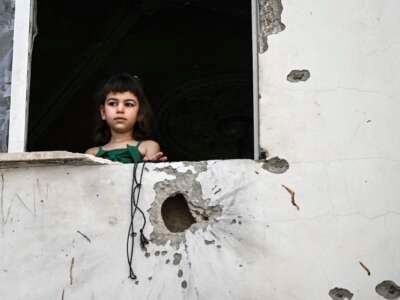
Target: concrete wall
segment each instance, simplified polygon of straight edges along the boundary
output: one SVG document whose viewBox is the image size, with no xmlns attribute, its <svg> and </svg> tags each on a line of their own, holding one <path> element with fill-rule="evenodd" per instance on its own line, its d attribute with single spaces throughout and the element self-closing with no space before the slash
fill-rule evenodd
<svg viewBox="0 0 400 300">
<path fill-rule="evenodd" d="M 399 153 L 400 139 L 396 129 L 400 126 L 399 88 L 397 84 L 399 74 L 400 4 L 396 0 L 312 1 L 271 1 L 261 2 L 269 8 L 261 25 L 264 38 L 259 61 L 260 75 L 261 146 L 273 157 L 278 156 L 284 160 L 269 159 L 266 163 L 243 160 L 147 165 L 141 203 L 149 222 L 144 232 L 152 240 L 145 253 L 136 247 L 134 258 L 137 282 L 128 278 L 125 243 L 129 222 L 129 199 L 132 165 L 31 167 L 3 169 L 1 181 L 0 295 L 5 299 L 124 299 L 128 297 L 136 299 L 360 299 L 394 299 L 400 295 L 400 217 L 399 184 L 400 172 Z M 192 214 L 207 213 L 210 220 L 201 220 L 183 233 L 169 234 L 159 215 L 161 202 L 178 190 L 187 196 Z M 309 71 L 288 76 L 292 70 Z M 142 219 L 137 218 L 136 229 Z"/>
<path fill-rule="evenodd" d="M 138 235 L 133 258 L 137 280 L 130 280 L 126 255 L 126 239 L 129 225 L 130 189 L 133 165 L 72 166 L 66 165 L 46 167 L 42 166 L 2 169 L 0 176 L 1 231 L 0 242 L 0 293 L 3 299 L 136 299 L 331 299 L 347 299 L 334 294 L 354 295 L 354 299 L 381 299 L 374 289 L 386 279 L 399 283 L 399 234 L 400 228 L 399 205 L 392 189 L 375 198 L 377 191 L 366 187 L 384 184 L 385 179 L 370 174 L 362 182 L 334 179 L 333 175 L 345 168 L 344 164 L 332 165 L 327 169 L 313 163 L 297 166 L 282 175 L 272 174 L 263 168 L 263 163 L 246 160 L 228 160 L 193 163 L 177 163 L 147 164 L 144 174 L 140 205 L 146 215 L 147 223 L 144 231 L 150 242 L 145 251 L 140 249 Z M 172 233 L 167 230 L 161 216 L 161 204 L 169 195 L 182 192 L 188 200 L 190 209 L 197 222 L 184 232 Z M 382 172 L 399 172 L 399 165 L 383 166 Z M 139 232 L 143 219 L 138 215 L 135 219 L 135 232 Z M 309 182 L 316 174 L 322 176 L 315 182 Z M 385 284 L 382 288 L 387 292 L 391 285 Z M 354 168 L 366 168 L 359 162 Z M 349 179 L 351 175 L 343 174 L 342 178 Z M 290 190 L 295 192 L 293 200 Z"/>
<path fill-rule="evenodd" d="M 400 2 L 393 0 L 318 1 L 314 0 L 298 1 L 282 1 L 282 14 L 275 15 L 276 34 L 268 36 L 268 50 L 260 55 L 261 121 L 261 146 L 268 151 L 271 157 L 278 156 L 287 160 L 291 168 L 281 177 L 281 182 L 292 186 L 302 207 L 294 221 L 298 227 L 283 231 L 292 238 L 296 236 L 300 240 L 291 240 L 291 245 L 299 251 L 296 255 L 293 251 L 290 259 L 303 260 L 302 266 L 298 265 L 289 272 L 288 279 L 294 275 L 300 286 L 311 280 L 314 284 L 296 294 L 299 299 L 324 299 L 321 287 L 325 282 L 350 289 L 355 294 L 354 299 L 376 299 L 372 288 L 377 282 L 387 279 L 400 283 L 399 264 L 399 221 L 400 135 L 396 132 L 400 125 L 400 87 L 398 83 L 400 76 L 400 20 L 399 16 Z M 292 70 L 308 70 L 310 77 L 303 82 L 301 75 L 296 83 L 288 76 Z M 370 277 L 360 269 L 359 260 L 368 266 L 371 271 Z M 315 263 L 305 262 L 307 255 L 314 256 Z M 286 28 L 281 32 L 279 18 Z M 283 299 L 297 299 L 293 295 Z M 319 274 L 319 279 L 314 281 L 315 274 Z"/>
</svg>

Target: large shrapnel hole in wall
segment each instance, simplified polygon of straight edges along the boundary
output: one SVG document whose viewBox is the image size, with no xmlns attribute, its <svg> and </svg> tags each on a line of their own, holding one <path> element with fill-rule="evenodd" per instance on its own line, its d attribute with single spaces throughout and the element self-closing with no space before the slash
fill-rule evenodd
<svg viewBox="0 0 400 300">
<path fill-rule="evenodd" d="M 253 90 L 251 8 L 251 0 L 232 1 L 228 0 L 179 0 L 147 1 L 115 0 L 111 2 L 104 0 L 79 2 L 63 0 L 37 0 L 38 34 L 33 45 L 28 128 L 28 151 L 65 150 L 73 152 L 82 152 L 94 146 L 93 135 L 98 108 L 92 98 L 98 82 L 111 74 L 125 72 L 139 76 L 154 112 L 156 126 L 151 138 L 156 140 L 171 161 L 240 158 L 253 158 Z"/>
<path fill-rule="evenodd" d="M 183 194 L 179 193 L 174 195 L 167 198 L 163 203 L 161 207 L 161 214 L 165 225 L 169 231 L 174 232 L 182 232 L 187 229 L 196 222 L 190 211 L 187 201 Z"/>
</svg>

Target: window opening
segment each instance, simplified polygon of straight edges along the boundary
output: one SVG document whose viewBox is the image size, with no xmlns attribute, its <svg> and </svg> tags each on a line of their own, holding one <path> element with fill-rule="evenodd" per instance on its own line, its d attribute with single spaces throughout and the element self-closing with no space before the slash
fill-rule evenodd
<svg viewBox="0 0 400 300">
<path fill-rule="evenodd" d="M 42 0 L 37 3 L 37 19 L 39 31 L 33 48 L 28 131 L 27 151 L 64 150 L 82 152 L 93 145 L 92 138 L 97 107 L 91 98 L 98 82 L 114 73 L 127 72 L 140 77 L 154 111 L 156 127 L 154 136 L 171 160 L 198 160 L 254 157 L 253 76 L 252 1 L 184 1 L 178 0 L 162 1 L 143 1 L 119 0 L 110 5 L 110 1 L 96 1 L 95 8 L 93 3 L 81 3 L 78 10 L 71 1 L 56 1 Z"/>
</svg>

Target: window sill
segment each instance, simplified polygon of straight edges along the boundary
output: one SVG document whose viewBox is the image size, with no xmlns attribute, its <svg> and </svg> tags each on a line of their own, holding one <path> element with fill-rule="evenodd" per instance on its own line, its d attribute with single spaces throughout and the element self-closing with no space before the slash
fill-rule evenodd
<svg viewBox="0 0 400 300">
<path fill-rule="evenodd" d="M 32 152 L 10 153 L 0 153 L 0 169 L 13 168 L 29 167 L 38 166 L 61 165 L 97 165 L 120 164 L 117 162 L 112 162 L 108 160 L 100 158 L 87 154 L 67 152 L 68 151 L 47 151 L 43 152 Z"/>
</svg>

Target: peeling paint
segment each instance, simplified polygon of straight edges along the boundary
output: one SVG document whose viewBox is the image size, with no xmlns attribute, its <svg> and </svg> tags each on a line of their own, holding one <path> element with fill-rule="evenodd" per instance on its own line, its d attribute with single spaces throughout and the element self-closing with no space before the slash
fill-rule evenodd
<svg viewBox="0 0 400 300">
<path fill-rule="evenodd" d="M 185 170 L 185 172 L 180 172 L 176 169 L 170 166 L 158 169 L 160 171 L 176 177 L 173 179 L 166 179 L 163 181 L 155 183 L 153 188 L 157 194 L 148 212 L 150 221 L 153 226 L 153 230 L 150 236 L 150 241 L 158 245 L 165 245 L 169 241 L 171 246 L 179 249 L 180 244 L 185 242 L 185 231 L 181 232 L 171 232 L 165 224 L 161 212 L 163 204 L 165 200 L 178 194 L 182 194 L 186 200 L 191 214 L 195 221 L 188 229 L 193 233 L 200 229 L 204 229 L 210 224 L 215 222 L 216 218 L 220 216 L 222 212 L 222 205 L 209 206 L 210 198 L 203 198 L 202 188 L 200 183 L 196 180 L 199 174 L 207 170 L 207 162 L 196 162 L 189 165 L 193 168 Z"/>
<path fill-rule="evenodd" d="M 283 9 L 282 5 L 281 0 L 259 0 L 259 53 L 264 53 L 268 48 L 268 36 L 272 34 L 276 34 L 284 30 L 287 27 L 281 21 L 281 17 Z"/>
</svg>

